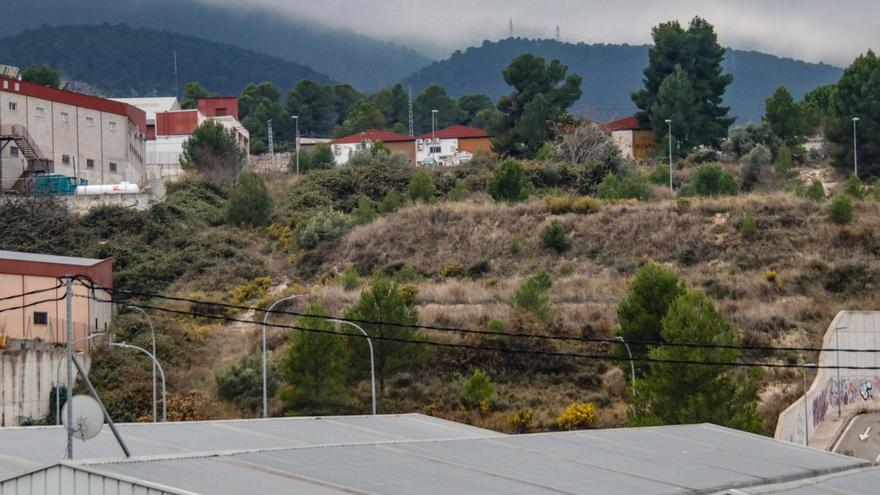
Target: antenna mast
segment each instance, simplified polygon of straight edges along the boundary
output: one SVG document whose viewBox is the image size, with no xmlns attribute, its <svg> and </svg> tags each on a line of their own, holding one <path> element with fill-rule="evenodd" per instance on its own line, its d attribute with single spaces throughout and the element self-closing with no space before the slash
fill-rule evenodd
<svg viewBox="0 0 880 495">
<path fill-rule="evenodd" d="M 413 103 L 412 88 L 411 84 L 408 88 L 408 114 L 409 134 L 410 138 L 414 136 L 414 130 L 413 107 Z"/>
<path fill-rule="evenodd" d="M 556 40 L 559 41 L 560 41 L 560 28 L 557 24 L 556 29 Z"/>
<path fill-rule="evenodd" d="M 175 97 L 179 99 L 178 71 L 178 65 L 177 63 L 176 48 L 173 52 L 175 83 Z"/>
<path fill-rule="evenodd" d="M 513 17 L 509 18 L 509 37 L 513 37 L 514 35 L 514 27 L 512 18 Z"/>
</svg>

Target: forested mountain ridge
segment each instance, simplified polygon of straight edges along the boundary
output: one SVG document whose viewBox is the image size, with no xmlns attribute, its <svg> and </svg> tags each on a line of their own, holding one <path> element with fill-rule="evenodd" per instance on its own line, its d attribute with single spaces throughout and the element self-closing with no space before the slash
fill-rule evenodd
<svg viewBox="0 0 880 495">
<path fill-rule="evenodd" d="M 311 67 L 335 80 L 349 82 L 362 91 L 373 90 L 390 85 L 430 62 L 428 58 L 409 48 L 339 29 L 331 29 L 303 19 L 297 20 L 245 6 L 224 8 L 192 0 L 2 0 L 2 11 L 15 20 L 4 25 L 3 33 L 12 34 L 46 25 L 95 24 L 104 22 L 171 31 L 222 43 L 229 43 Z"/>
<path fill-rule="evenodd" d="M 417 92 L 433 82 L 445 87 L 450 94 L 456 96 L 473 93 L 484 93 L 495 99 L 511 90 L 500 74 L 513 58 L 522 53 L 532 53 L 548 59 L 558 59 L 569 67 L 569 71 L 581 75 L 583 95 L 571 110 L 577 114 L 584 113 L 606 119 L 630 115 L 636 111 L 629 94 L 643 87 L 643 71 L 648 62 L 649 45 L 577 44 L 556 41 L 519 38 L 509 38 L 496 42 L 484 41 L 482 45 L 453 53 L 448 59 L 433 63 L 407 77 L 404 83 L 411 84 Z M 725 61 L 725 70 L 733 75 L 733 82 L 728 88 L 725 101 L 740 123 L 760 120 L 764 107 L 764 101 L 779 86 L 786 86 L 795 98 L 799 98 L 807 91 L 817 86 L 836 82 L 842 73 L 840 68 L 824 64 L 814 64 L 752 51 L 728 49 Z"/>
<path fill-rule="evenodd" d="M 237 96 L 248 83 L 256 81 L 270 81 L 280 88 L 290 88 L 303 79 L 330 83 L 330 77 L 305 66 L 253 51 L 226 44 L 216 43 L 199 38 L 163 31 L 119 25 L 102 24 L 51 27 L 47 26 L 24 31 L 16 35 L 0 40 L 0 63 L 24 67 L 31 64 L 48 64 L 60 70 L 65 80 L 83 83 L 95 88 L 101 95 L 113 97 L 167 95 L 174 93 L 175 83 L 173 52 L 176 50 L 179 88 L 189 81 L 198 81 L 212 92 Z"/>
</svg>

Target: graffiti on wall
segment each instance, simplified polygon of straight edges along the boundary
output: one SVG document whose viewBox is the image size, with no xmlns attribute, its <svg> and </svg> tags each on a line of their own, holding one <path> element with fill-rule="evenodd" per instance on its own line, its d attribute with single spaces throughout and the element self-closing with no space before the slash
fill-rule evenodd
<svg viewBox="0 0 880 495">
<path fill-rule="evenodd" d="M 839 404 L 843 407 L 859 402 L 864 402 L 876 400 L 880 400 L 880 393 L 875 398 L 875 391 L 880 389 L 880 376 L 869 379 L 857 379 L 845 378 L 840 380 L 839 385 L 837 379 L 833 378 L 828 380 L 825 387 L 812 401 L 812 421 L 814 428 L 823 421 L 829 409 L 836 408 Z"/>
</svg>

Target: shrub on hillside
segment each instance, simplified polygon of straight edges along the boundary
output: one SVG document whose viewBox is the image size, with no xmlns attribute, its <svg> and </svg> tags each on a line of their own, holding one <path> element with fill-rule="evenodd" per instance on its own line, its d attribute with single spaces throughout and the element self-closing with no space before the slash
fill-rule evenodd
<svg viewBox="0 0 880 495">
<path fill-rule="evenodd" d="M 410 199 L 413 201 L 423 201 L 428 204 L 434 200 L 436 193 L 436 188 L 430 175 L 423 169 L 419 169 L 408 185 L 407 191 Z"/>
<path fill-rule="evenodd" d="M 637 173 L 631 174 L 620 179 L 616 174 L 609 173 L 604 178 L 602 182 L 598 185 L 597 190 L 599 197 L 603 199 L 636 199 L 642 201 L 646 201 L 650 199 L 651 195 L 651 189 L 643 175 Z"/>
<path fill-rule="evenodd" d="M 548 293 L 553 283 L 550 275 L 547 271 L 542 269 L 537 272 L 525 280 L 515 292 L 510 304 L 514 310 L 533 315 L 545 321 L 552 319 L 553 313 Z"/>
<path fill-rule="evenodd" d="M 573 197 L 569 196 L 562 196 L 558 197 L 549 197 L 545 198 L 549 211 L 554 214 L 564 214 L 569 213 L 588 214 L 598 211 L 600 205 L 600 201 L 588 196 Z"/>
<path fill-rule="evenodd" d="M 865 193 L 862 184 L 858 177 L 853 174 L 846 182 L 843 187 L 843 193 L 849 196 L 854 199 L 864 199 Z"/>
<path fill-rule="evenodd" d="M 379 205 L 378 210 L 379 213 L 384 215 L 395 211 L 403 205 L 403 199 L 395 190 L 389 190 Z"/>
<path fill-rule="evenodd" d="M 461 201 L 466 199 L 470 195 L 470 191 L 465 183 L 462 179 L 457 179 L 454 186 L 448 193 L 446 198 L 450 201 Z"/>
<path fill-rule="evenodd" d="M 682 189 L 681 194 L 685 196 L 691 195 L 706 196 L 713 196 L 736 195 L 738 188 L 735 178 L 730 173 L 725 171 L 719 166 L 715 164 L 701 165 L 686 181 L 687 188 Z"/>
<path fill-rule="evenodd" d="M 853 206 L 849 197 L 843 194 L 837 194 L 828 207 L 828 215 L 832 222 L 839 224 L 845 224 L 850 222 L 853 218 Z"/>
<path fill-rule="evenodd" d="M 739 230 L 740 234 L 746 239 L 750 239 L 754 238 L 757 233 L 758 228 L 756 219 L 754 215 L 751 211 L 746 211 L 740 223 Z"/>
<path fill-rule="evenodd" d="M 217 372 L 214 376 L 217 394 L 220 399 L 231 402 L 252 411 L 258 409 L 262 394 L 261 362 L 259 354 L 248 354 L 237 362 L 231 364 Z M 272 396 L 277 386 L 276 373 L 268 373 L 268 393 Z"/>
<path fill-rule="evenodd" d="M 522 167 L 519 161 L 512 159 L 506 159 L 501 163 L 488 183 L 488 191 L 496 201 L 507 201 L 511 202 L 525 200 L 528 195 L 528 182 L 526 178 Z"/>
<path fill-rule="evenodd" d="M 319 243 L 337 239 L 346 233 L 351 227 L 353 222 L 349 216 L 335 210 L 324 210 L 318 212 L 312 216 L 302 228 L 299 238 L 299 245 L 306 248 L 315 248 Z"/>
<path fill-rule="evenodd" d="M 761 168 L 771 163 L 772 159 L 772 154 L 769 148 L 761 143 L 752 148 L 750 152 L 742 158 L 741 181 L 745 189 L 750 189 L 756 185 L 760 178 L 760 172 Z"/>
<path fill-rule="evenodd" d="M 783 177 L 788 177 L 792 174 L 793 160 L 792 150 L 787 145 L 782 145 L 779 149 L 776 160 L 774 162 L 774 169 L 779 176 Z"/>
<path fill-rule="evenodd" d="M 564 227 L 560 221 L 554 219 L 542 231 L 540 235 L 542 242 L 546 248 L 552 249 L 558 253 L 562 253 L 569 248 L 569 242 L 566 235 Z"/>
<path fill-rule="evenodd" d="M 817 202 L 822 201 L 826 198 L 825 193 L 824 187 L 821 181 L 815 178 L 811 182 L 809 186 L 803 191 L 803 196 L 806 198 Z"/>
<path fill-rule="evenodd" d="M 370 223 L 377 217 L 377 213 L 373 208 L 373 203 L 367 196 L 361 196 L 359 200 L 356 208 L 352 210 L 351 215 L 355 224 L 358 225 L 364 225 Z"/>
<path fill-rule="evenodd" d="M 595 407 L 592 402 L 584 403 L 575 403 L 570 404 L 562 414 L 556 419 L 557 427 L 561 430 L 574 430 L 587 428 L 591 427 L 595 419 Z"/>
<path fill-rule="evenodd" d="M 669 166 L 667 165 L 660 164 L 651 172 L 648 179 L 653 184 L 663 186 L 668 186 L 669 182 Z"/>
<path fill-rule="evenodd" d="M 250 171 L 244 171 L 240 175 L 230 195 L 227 212 L 228 221 L 234 225 L 263 226 L 270 224 L 272 210 L 272 202 L 265 184 L 258 173 Z"/>
<path fill-rule="evenodd" d="M 463 381 L 460 394 L 462 399 L 466 404 L 473 405 L 478 405 L 485 401 L 488 401 L 495 394 L 495 387 L 489 376 L 477 368 L 472 375 Z"/>
<path fill-rule="evenodd" d="M 736 127 L 730 130 L 728 138 L 724 140 L 721 146 L 723 151 L 729 156 L 740 159 L 747 155 L 756 145 L 764 145 L 774 154 L 781 144 L 780 139 L 775 135 L 766 123 L 755 124 L 755 122 L 744 126 Z"/>
<path fill-rule="evenodd" d="M 335 277 L 344 290 L 349 291 L 357 289 L 359 285 L 359 274 L 357 270 L 353 265 L 350 265 L 342 272 Z"/>
</svg>

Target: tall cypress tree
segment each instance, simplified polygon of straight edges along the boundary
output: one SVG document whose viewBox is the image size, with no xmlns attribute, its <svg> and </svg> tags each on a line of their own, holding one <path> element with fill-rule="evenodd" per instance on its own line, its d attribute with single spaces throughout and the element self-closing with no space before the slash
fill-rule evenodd
<svg viewBox="0 0 880 495">
<path fill-rule="evenodd" d="M 685 31 L 677 21 L 663 23 L 651 29 L 655 45 L 649 50 L 649 64 L 644 73 L 645 88 L 633 94 L 632 98 L 639 110 L 637 117 L 642 125 L 651 125 L 660 137 L 666 133 L 664 120 L 670 116 L 654 115 L 655 103 L 664 80 L 676 71 L 676 66 L 680 66 L 688 76 L 696 99 L 697 122 L 690 122 L 693 143 L 717 146 L 726 135 L 727 129 L 736 119 L 728 116 L 729 107 L 722 106 L 724 92 L 732 80 L 732 76 L 723 72 L 722 64 L 725 52 L 718 42 L 714 27 L 704 19 L 695 16 Z"/>
</svg>

